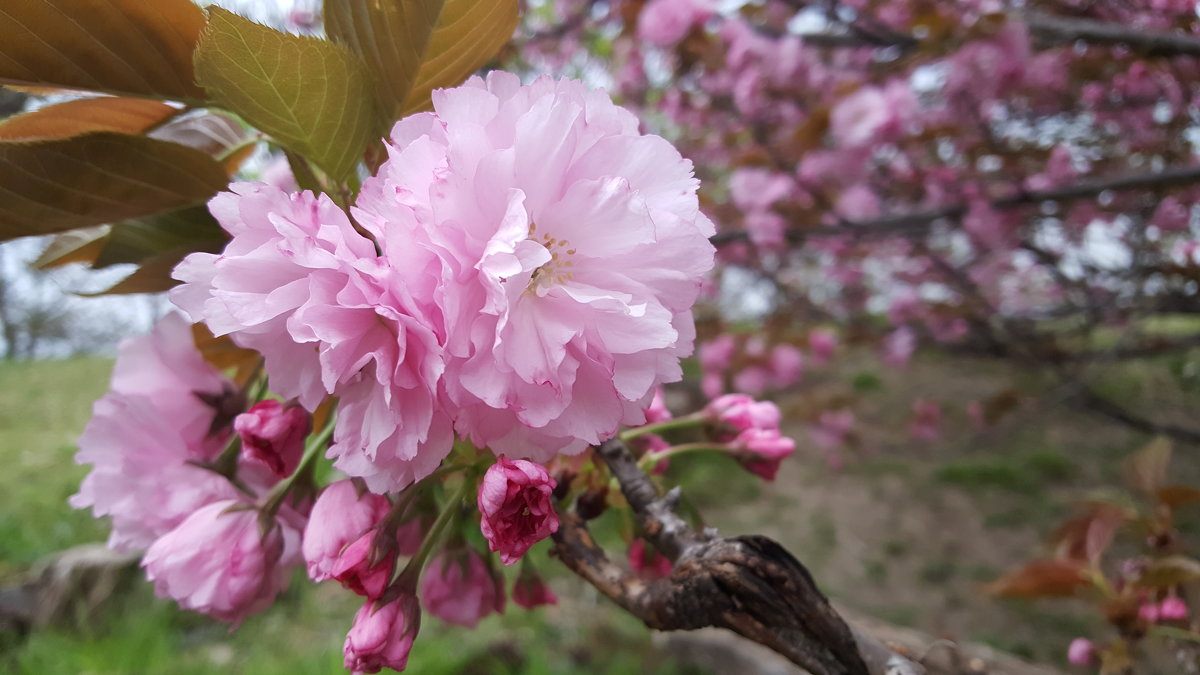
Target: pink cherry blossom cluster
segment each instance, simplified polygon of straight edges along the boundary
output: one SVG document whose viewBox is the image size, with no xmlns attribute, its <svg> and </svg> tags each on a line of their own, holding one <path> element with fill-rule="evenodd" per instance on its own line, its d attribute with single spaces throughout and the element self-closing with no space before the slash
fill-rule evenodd
<svg viewBox="0 0 1200 675">
<path fill-rule="evenodd" d="M 208 204 L 230 239 L 221 254 L 193 253 L 177 266 L 171 299 L 216 340 L 229 340 L 262 367 L 237 384 L 206 362 L 184 317 L 171 314 L 148 336 L 123 345 L 111 384 L 81 440 L 78 461 L 94 465 L 73 503 L 113 519 L 112 547 L 147 550 L 143 564 L 159 595 L 234 625 L 271 604 L 300 564 L 314 582 L 334 580 L 364 600 L 344 643 L 345 667 L 357 673 L 405 667 L 423 613 L 467 627 L 506 608 L 504 567 L 469 543 L 463 529 L 477 526 L 502 565 L 523 564 L 512 591 L 514 602 L 528 609 L 557 601 L 525 554 L 559 529 L 558 504 L 572 494 L 581 462 L 570 457 L 626 432 L 657 440 L 640 451 L 675 449 L 650 428 L 677 422 L 664 405 L 661 385 L 682 378 L 681 360 L 694 349 L 692 308 L 714 260 L 713 225 L 700 211 L 691 164 L 661 137 L 640 134 L 636 117 L 578 81 L 542 78 L 523 86 L 515 75 L 497 71 L 433 95 L 433 111 L 401 119 L 386 142 L 388 156 L 351 206 L 279 183 L 237 183 Z M 728 397 L 721 410 L 681 418 L 685 424 L 710 426 L 725 451 L 768 480 L 795 445 L 781 435 L 774 404 Z M 315 469 L 324 454 L 346 476 L 321 486 Z M 604 509 L 607 483 L 593 498 Z"/>
</svg>

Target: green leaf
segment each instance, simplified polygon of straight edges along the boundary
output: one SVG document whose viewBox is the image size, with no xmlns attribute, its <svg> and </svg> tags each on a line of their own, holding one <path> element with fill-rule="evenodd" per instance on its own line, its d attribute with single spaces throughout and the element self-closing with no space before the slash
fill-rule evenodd
<svg viewBox="0 0 1200 675">
<path fill-rule="evenodd" d="M 123 263 L 141 263 L 154 256 L 169 251 L 202 251 L 215 253 L 220 251 L 229 238 L 205 206 L 197 206 L 186 209 L 143 218 L 124 221 L 113 226 L 102 250 L 94 261 L 93 267 L 100 268 Z"/>
<path fill-rule="evenodd" d="M 216 102 L 275 138 L 281 145 L 309 159 L 338 181 L 349 177 L 368 143 L 381 134 L 385 125 L 375 87 L 360 58 L 344 46 L 319 39 L 282 33 L 216 7 L 209 7 L 209 25 L 204 31 L 195 54 L 196 78 Z"/>
<path fill-rule="evenodd" d="M 48 106 L 9 118 L 0 124 L 0 141 L 17 141 L 44 140 L 76 136 L 91 132 L 110 131 L 139 135 L 179 113 L 179 109 L 158 101 L 112 97 L 98 97 L 68 101 Z"/>
<path fill-rule="evenodd" d="M 0 241 L 23 236 L 47 234 L 156 214 L 202 204 L 228 183 L 226 173 L 219 163 L 202 152 L 177 144 L 149 138 L 100 131 L 70 138 L 30 143 L 0 143 Z"/>
<path fill-rule="evenodd" d="M 429 108 L 431 91 L 436 88 L 458 85 L 492 58 L 511 37 L 519 19 L 517 0 L 496 0 L 489 2 L 463 0 L 326 0 L 324 13 L 327 33 L 333 40 L 346 45 L 361 55 L 379 83 L 384 101 L 394 118 Z"/>
<path fill-rule="evenodd" d="M 89 90 L 179 100 L 203 100 L 204 92 L 193 81 L 192 53 L 204 22 L 204 14 L 191 0 L 4 0 L 0 5 L 0 84 Z"/>
</svg>

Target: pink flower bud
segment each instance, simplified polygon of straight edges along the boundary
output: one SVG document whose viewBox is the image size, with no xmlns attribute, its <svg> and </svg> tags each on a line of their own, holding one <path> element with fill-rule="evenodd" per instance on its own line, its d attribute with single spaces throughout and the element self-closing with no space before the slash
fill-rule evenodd
<svg viewBox="0 0 1200 675">
<path fill-rule="evenodd" d="M 698 357 L 702 370 L 708 373 L 721 374 L 731 365 L 736 349 L 736 342 L 734 336 L 727 334 L 722 334 L 710 341 L 702 343 L 698 349 Z"/>
<path fill-rule="evenodd" d="M 1158 610 L 1160 619 L 1166 621 L 1182 621 L 1188 619 L 1188 608 L 1185 602 L 1180 598 L 1175 596 L 1171 596 L 1164 599 L 1160 604 Z"/>
<path fill-rule="evenodd" d="M 1141 604 L 1138 610 L 1138 617 L 1148 623 L 1157 623 L 1160 618 L 1159 606 L 1157 604 L 1150 602 Z"/>
<path fill-rule="evenodd" d="M 348 589 L 370 599 L 378 599 L 387 586 L 394 571 L 396 556 L 395 550 L 377 552 L 378 560 L 374 565 L 369 564 L 377 531 L 372 528 L 354 541 L 343 550 L 332 569 L 332 576 Z"/>
<path fill-rule="evenodd" d="M 259 511 L 235 500 L 221 500 L 203 507 L 192 514 L 174 529 L 154 542 L 147 551 L 142 563 L 159 596 L 173 598 L 184 608 L 201 612 L 223 621 L 238 623 L 249 615 L 266 609 L 286 585 L 289 577 L 285 556 L 285 549 L 294 549 L 297 532 L 273 520 L 264 534 Z"/>
<path fill-rule="evenodd" d="M 666 407 L 662 389 L 656 388 L 651 402 L 649 407 L 645 408 L 646 423 L 651 424 L 671 420 L 673 416 L 670 410 Z"/>
<path fill-rule="evenodd" d="M 358 611 L 344 644 L 344 667 L 354 673 L 377 673 L 384 667 L 396 670 L 405 670 L 410 651 L 420 626 L 420 608 L 414 596 L 404 596 L 399 599 L 381 606 L 377 602 L 368 600 Z"/>
<path fill-rule="evenodd" d="M 711 401 L 704 410 L 705 416 L 714 424 L 722 428 L 725 433 L 718 435 L 725 438 L 731 437 L 749 429 L 778 430 L 781 417 L 778 407 L 773 403 L 765 401 L 758 401 L 744 394 L 727 394 Z"/>
<path fill-rule="evenodd" d="M 1094 657 L 1095 653 L 1095 649 L 1092 641 L 1081 637 L 1073 640 L 1068 647 L 1068 661 L 1074 665 L 1088 665 Z"/>
<path fill-rule="evenodd" d="M 811 331 L 808 337 L 810 351 L 817 362 L 822 363 L 826 362 L 833 357 L 837 349 L 838 343 L 838 337 L 833 331 L 824 329 L 818 329 Z"/>
<path fill-rule="evenodd" d="M 941 411 L 940 407 L 937 403 L 918 398 L 913 405 L 913 418 L 910 424 L 909 432 L 912 439 L 920 441 L 935 441 L 940 437 Z"/>
<path fill-rule="evenodd" d="M 536 572 L 523 570 L 513 586 L 512 599 L 518 605 L 526 609 L 531 609 L 540 606 L 557 604 L 557 597 L 540 576 Z"/>
<path fill-rule="evenodd" d="M 738 390 L 754 396 L 760 396 L 767 388 L 771 374 L 763 366 L 751 365 L 739 371 L 733 378 L 733 387 Z"/>
<path fill-rule="evenodd" d="M 768 481 L 774 480 L 782 461 L 794 452 L 795 444 L 792 439 L 781 435 L 777 429 L 758 429 L 752 428 L 744 431 L 736 438 L 732 445 L 735 456 L 746 469 Z"/>
<path fill-rule="evenodd" d="M 502 456 L 486 472 L 479 488 L 477 504 L 481 514 L 481 530 L 492 551 L 499 553 L 503 564 L 510 565 L 519 560 L 531 546 L 558 530 L 559 522 L 552 500 L 552 494 L 556 483 L 542 465 L 525 460 L 509 460 Z"/>
<path fill-rule="evenodd" d="M 672 561 L 655 550 L 649 557 L 644 539 L 638 538 L 631 543 L 629 551 L 629 562 L 632 569 L 638 574 L 648 578 L 665 578 L 671 575 L 673 568 Z"/>
<path fill-rule="evenodd" d="M 242 440 L 242 453 L 245 458 L 263 463 L 278 477 L 285 477 L 295 471 L 303 455 L 305 438 L 311 429 L 311 418 L 308 412 L 298 406 L 284 406 L 279 400 L 269 399 L 257 403 L 245 413 L 238 415 L 234 421 L 234 428 Z"/>
<path fill-rule="evenodd" d="M 471 628 L 492 612 L 503 613 L 505 601 L 503 585 L 480 555 L 470 549 L 455 553 L 442 553 L 432 559 L 425 571 L 421 581 L 420 596 L 427 611 L 441 620 Z"/>
<path fill-rule="evenodd" d="M 769 361 L 772 374 L 772 385 L 777 388 L 783 388 L 791 386 L 801 379 L 804 367 L 804 357 L 802 352 L 794 346 L 789 344 L 778 344 L 772 349 Z"/>
<path fill-rule="evenodd" d="M 352 481 L 344 480 L 330 485 L 321 493 L 313 507 L 303 535 L 302 550 L 310 578 L 316 581 L 332 578 L 334 568 L 343 549 L 379 523 L 389 511 L 390 505 L 386 497 L 368 492 L 360 494 Z"/>
</svg>

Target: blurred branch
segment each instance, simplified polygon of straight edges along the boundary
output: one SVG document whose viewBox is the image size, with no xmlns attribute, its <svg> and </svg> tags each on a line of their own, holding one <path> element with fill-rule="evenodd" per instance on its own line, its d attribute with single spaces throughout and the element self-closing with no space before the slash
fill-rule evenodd
<svg viewBox="0 0 1200 675">
<path fill-rule="evenodd" d="M 1100 45 L 1121 45 L 1148 56 L 1173 56 L 1177 55 L 1200 56 L 1200 38 L 1188 34 L 1148 31 L 1126 25 L 1085 18 L 1056 16 L 1042 13 L 1030 13 L 1018 18 L 1026 23 L 1032 36 L 1049 43 L 1067 43 L 1079 41 Z M 919 45 L 919 40 L 909 35 L 892 31 L 881 24 L 868 26 L 863 19 L 842 26 L 840 31 L 800 34 L 806 44 L 818 47 L 839 48 L 893 47 L 909 51 Z"/>
<path fill-rule="evenodd" d="M 1098 394 L 1093 390 L 1085 386 L 1081 386 L 1077 394 L 1077 398 L 1081 406 L 1090 411 L 1123 424 L 1136 430 L 1151 434 L 1165 435 L 1175 440 L 1200 445 L 1200 430 L 1188 428 L 1166 423 L 1157 422 L 1141 416 L 1116 403 Z"/>
<path fill-rule="evenodd" d="M 728 629 L 777 652 L 816 675 L 919 675 L 924 668 L 896 653 L 866 633 L 849 628 L 820 592 L 806 568 L 779 544 L 763 536 L 720 538 L 713 530 L 696 531 L 676 513 L 678 488 L 661 497 L 653 482 L 640 469 L 626 445 L 614 439 L 600 446 L 596 452 L 613 474 L 652 544 L 675 561 L 671 577 L 646 582 L 614 563 L 594 541 L 583 519 L 573 512 L 561 511 L 561 525 L 555 536 L 554 554 L 570 569 L 628 611 L 656 630 L 689 630 L 712 626 Z"/>
<path fill-rule="evenodd" d="M 1170 168 L 1160 171 L 1086 181 L 1074 185 L 1038 191 L 1022 190 L 990 202 L 992 209 L 1005 210 L 1047 202 L 1069 201 L 1097 196 L 1108 191 L 1146 190 L 1176 187 L 1200 183 L 1200 166 Z M 923 234 L 934 224 L 940 221 L 962 217 L 968 213 L 969 207 L 965 204 L 956 204 L 918 212 L 889 216 L 871 220 L 857 221 L 843 221 L 835 226 L 816 228 L 792 228 L 786 234 L 790 243 L 800 243 L 810 237 L 846 236 L 861 237 L 892 235 Z M 717 233 L 710 240 L 717 246 L 747 240 L 749 234 L 744 230 Z"/>
<path fill-rule="evenodd" d="M 1200 56 L 1200 38 L 1182 33 L 1171 33 L 1147 31 L 1135 27 L 1090 19 L 1062 17 L 1039 13 L 1032 13 L 1024 18 L 1032 35 L 1045 40 L 1059 42 L 1070 42 L 1081 41 L 1093 44 L 1121 45 L 1148 55 L 1181 55 Z"/>
</svg>

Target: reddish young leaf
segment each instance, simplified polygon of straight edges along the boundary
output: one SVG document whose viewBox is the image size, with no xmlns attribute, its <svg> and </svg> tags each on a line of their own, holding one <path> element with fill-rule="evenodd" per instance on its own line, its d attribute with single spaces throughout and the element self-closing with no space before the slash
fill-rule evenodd
<svg viewBox="0 0 1200 675">
<path fill-rule="evenodd" d="M 1080 589 L 1089 583 L 1083 573 L 1086 567 L 1084 562 L 1077 560 L 1037 560 L 1007 574 L 987 586 L 989 592 L 998 596 L 1035 598 L 1040 597 L 1072 597 Z"/>
<path fill-rule="evenodd" d="M 30 235 L 47 234 L 161 213 L 204 203 L 227 184 L 228 178 L 220 164 L 202 152 L 181 145 L 138 136 L 101 132 L 68 138 L 32 143 L 0 143 L 0 240 Z"/>
<path fill-rule="evenodd" d="M 139 99 L 108 97 L 98 97 L 63 102 L 9 118 L 0 124 L 0 141 L 24 141 L 68 138 L 91 132 L 108 131 L 130 134 L 140 134 L 178 113 L 179 109 L 161 102 Z"/>
<path fill-rule="evenodd" d="M 203 101 L 204 93 L 193 77 L 192 52 L 205 22 L 203 12 L 191 0 L 7 0 L 0 4 L 0 84 L 85 90 L 180 100 Z"/>
</svg>

